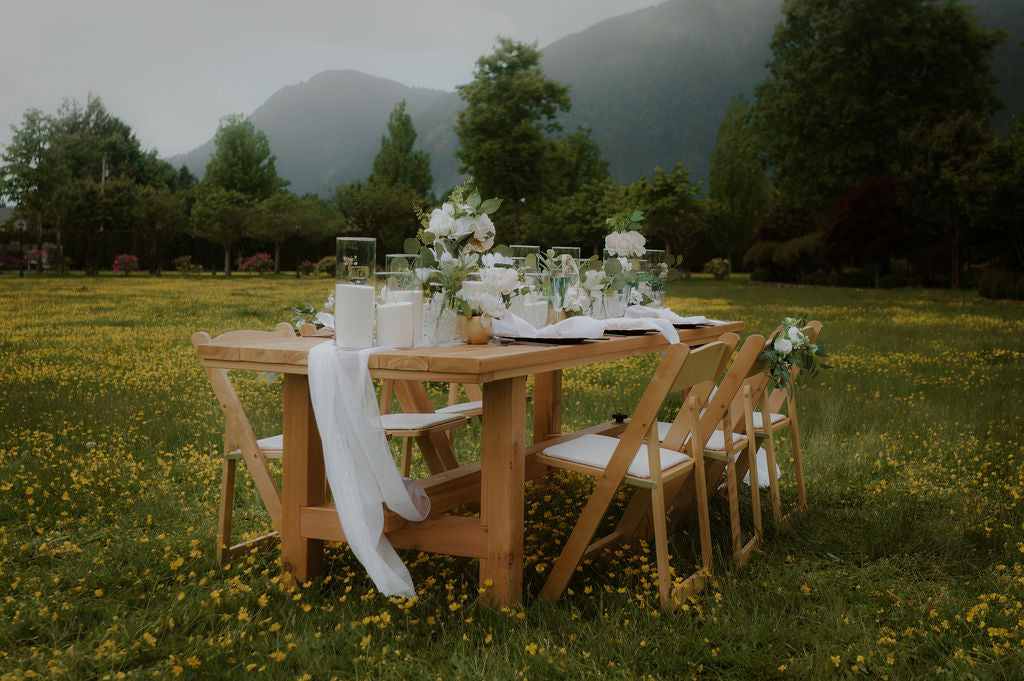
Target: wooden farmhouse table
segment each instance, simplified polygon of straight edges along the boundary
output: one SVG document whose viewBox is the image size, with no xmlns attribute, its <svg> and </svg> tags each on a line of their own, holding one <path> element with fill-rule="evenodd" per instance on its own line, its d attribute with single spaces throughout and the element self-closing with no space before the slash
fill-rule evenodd
<svg viewBox="0 0 1024 681">
<path fill-rule="evenodd" d="M 431 513 L 423 522 L 410 522 L 385 509 L 385 531 L 393 547 L 478 558 L 484 601 L 500 606 L 522 601 L 524 492 L 526 480 L 545 475 L 547 468 L 534 460 L 534 454 L 557 438 L 572 438 L 584 432 L 609 432 L 608 424 L 572 434 L 561 434 L 561 370 L 660 351 L 669 345 L 659 333 L 639 336 L 620 336 L 573 345 L 463 345 L 380 351 L 368 357 L 372 377 L 395 379 L 395 392 L 405 412 L 434 411 L 422 382 L 433 381 L 480 384 L 483 396 L 481 461 L 459 466 L 448 438 L 442 433 L 418 441 L 432 475 L 418 481 L 431 497 Z M 283 450 L 280 536 L 284 578 L 304 580 L 323 573 L 323 541 L 341 541 L 345 539 L 333 502 L 329 502 L 322 449 L 310 397 L 307 375 L 307 353 L 315 344 L 332 341 L 314 337 L 296 337 L 253 342 L 213 343 L 196 348 L 200 359 L 206 367 L 233 370 L 273 371 L 284 374 Z M 679 330 L 680 342 L 697 345 L 713 341 L 725 333 L 742 331 L 742 321 L 717 326 Z M 533 375 L 533 445 L 526 444 L 526 380 Z M 469 503 L 479 503 L 479 517 L 456 516 L 447 512 Z"/>
</svg>

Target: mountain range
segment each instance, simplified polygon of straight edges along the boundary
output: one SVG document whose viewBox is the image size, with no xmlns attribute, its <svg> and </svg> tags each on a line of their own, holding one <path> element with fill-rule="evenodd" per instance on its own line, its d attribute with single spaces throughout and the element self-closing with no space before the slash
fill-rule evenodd
<svg viewBox="0 0 1024 681">
<path fill-rule="evenodd" d="M 671 169 L 678 161 L 693 171 L 693 178 L 706 180 L 718 128 L 733 97 L 742 94 L 752 101 L 754 86 L 766 78 L 772 33 L 781 18 L 780 0 L 670 0 L 659 5 L 609 19 L 543 47 L 542 65 L 548 77 L 569 85 L 573 109 L 559 118 L 567 131 L 580 126 L 591 129 L 617 181 L 630 182 L 658 167 Z M 337 187 L 368 176 L 391 110 L 403 98 L 418 133 L 417 148 L 430 153 L 435 191 L 440 193 L 462 180 L 454 153 L 460 146 L 452 127 L 463 103 L 455 92 L 413 87 L 351 70 L 332 70 L 314 76 L 306 82 L 281 88 L 249 116 L 256 127 L 266 133 L 276 158 L 278 174 L 291 181 L 291 191 L 331 196 Z M 1019 0 L 973 0 L 981 25 L 1008 28 L 1012 35 L 994 53 L 992 67 L 1000 82 L 995 90 L 1006 107 L 994 120 L 1005 132 L 1010 113 L 1024 113 L 1024 3 Z M 176 166 L 185 165 L 200 178 L 215 147 L 212 140 L 190 152 L 166 159 Z"/>
</svg>

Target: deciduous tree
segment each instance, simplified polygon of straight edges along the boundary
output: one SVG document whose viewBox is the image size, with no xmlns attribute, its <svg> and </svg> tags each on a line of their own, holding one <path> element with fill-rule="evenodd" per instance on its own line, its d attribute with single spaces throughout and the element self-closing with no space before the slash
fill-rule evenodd
<svg viewBox="0 0 1024 681">
<path fill-rule="evenodd" d="M 827 210 L 841 188 L 867 177 L 884 176 L 901 132 L 920 124 L 933 124 L 963 113 L 988 114 L 997 107 L 989 61 L 993 48 L 1005 38 L 1005 32 L 980 28 L 971 9 L 953 1 L 921 0 L 786 0 L 782 19 L 771 42 L 770 78 L 756 88 L 756 114 L 783 194 L 814 209 Z"/>
<path fill-rule="evenodd" d="M 559 111 L 569 111 L 571 104 L 567 87 L 547 78 L 540 64 L 540 53 L 534 44 L 525 44 L 500 36 L 495 53 L 478 58 L 473 82 L 456 88 L 468 106 L 459 114 L 455 128 L 462 147 L 456 154 L 462 163 L 459 171 L 471 174 L 484 194 L 502 197 L 510 209 L 498 214 L 499 227 L 503 221 L 511 228 L 512 240 L 518 243 L 520 236 L 520 222 L 523 199 L 530 201 L 542 194 L 546 175 L 544 165 L 552 151 L 553 141 L 546 136 L 562 130 L 555 117 Z"/>
</svg>

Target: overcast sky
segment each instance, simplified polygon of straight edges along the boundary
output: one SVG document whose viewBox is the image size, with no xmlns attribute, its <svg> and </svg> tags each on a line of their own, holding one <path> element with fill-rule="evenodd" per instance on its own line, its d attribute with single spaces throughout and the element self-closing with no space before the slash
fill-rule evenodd
<svg viewBox="0 0 1024 681">
<path fill-rule="evenodd" d="M 497 34 L 545 45 L 608 18 L 656 4 L 661 0 L 367 0 L 0 0 L 0 148 L 9 144 L 12 124 L 19 125 L 28 107 L 54 113 L 65 96 L 84 102 L 90 92 L 101 97 L 108 110 L 131 126 L 145 149 L 156 148 L 163 157 L 187 151 L 212 138 L 221 117 L 231 113 L 250 113 L 283 86 L 302 82 L 327 69 L 354 69 L 410 85 L 450 90 L 471 80 L 475 59 L 492 51 Z"/>
</svg>

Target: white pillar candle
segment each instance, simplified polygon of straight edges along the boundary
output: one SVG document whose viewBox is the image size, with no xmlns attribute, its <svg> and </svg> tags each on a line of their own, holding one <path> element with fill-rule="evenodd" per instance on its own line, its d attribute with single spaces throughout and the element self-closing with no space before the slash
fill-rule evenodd
<svg viewBox="0 0 1024 681">
<path fill-rule="evenodd" d="M 524 319 L 536 328 L 540 328 L 546 325 L 547 319 L 548 305 L 547 301 L 541 300 L 539 301 L 527 301 L 524 303 L 525 311 Z"/>
<path fill-rule="evenodd" d="M 398 348 L 411 348 L 413 344 L 413 304 L 409 302 L 396 302 L 377 305 L 377 345 Z"/>
<path fill-rule="evenodd" d="M 526 313 L 525 300 L 523 296 L 517 295 L 511 299 L 508 309 L 508 311 L 520 318 L 526 320 Z"/>
<path fill-rule="evenodd" d="M 477 293 L 480 293 L 484 291 L 484 285 L 482 281 L 468 280 L 463 281 L 462 289 L 463 295 L 468 298 Z"/>
<path fill-rule="evenodd" d="M 357 349 L 373 347 L 374 300 L 375 296 L 374 287 L 361 285 L 345 284 L 337 284 L 335 292 L 335 339 L 338 346 L 345 348 Z"/>
<path fill-rule="evenodd" d="M 421 289 L 413 289 L 411 290 L 399 290 L 394 292 L 394 300 L 397 302 L 404 302 L 411 303 L 412 307 L 413 321 L 413 345 L 420 345 L 423 341 L 423 294 Z"/>
</svg>

